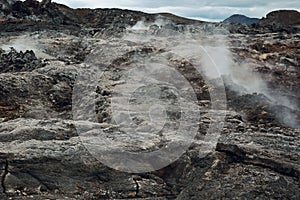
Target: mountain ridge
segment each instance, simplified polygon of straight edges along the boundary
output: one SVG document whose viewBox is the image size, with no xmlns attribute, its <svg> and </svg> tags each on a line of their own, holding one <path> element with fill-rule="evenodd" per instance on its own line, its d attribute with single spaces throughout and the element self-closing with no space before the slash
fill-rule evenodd
<svg viewBox="0 0 300 200">
<path fill-rule="evenodd" d="M 202 21 L 178 16 L 171 13 L 157 13 L 151 14 L 133 10 L 113 8 L 98 8 L 94 9 L 84 8 L 78 8 L 74 9 L 62 4 L 56 3 L 49 0 L 44 0 L 40 2 L 35 0 L 18 1 L 12 0 L 3 0 L 2 6 L 0 8 L 0 19 L 2 31 L 10 31 L 10 27 L 15 23 L 20 24 L 20 30 L 25 30 L 29 28 L 31 30 L 39 30 L 43 27 L 47 29 L 63 28 L 75 30 L 78 30 L 84 27 L 89 28 L 110 28 L 113 26 L 116 28 L 123 29 L 127 27 L 134 26 L 138 21 L 153 22 L 158 18 L 162 18 L 176 24 L 180 24 L 184 25 L 191 24 L 211 24 L 215 26 L 219 26 L 219 24 L 230 23 L 237 27 L 240 25 L 255 25 L 272 30 L 274 29 L 279 30 L 277 25 L 282 26 L 292 26 L 299 25 L 299 12 L 295 11 L 274 11 L 267 14 L 267 17 L 260 20 L 257 18 L 250 18 L 246 16 L 238 14 L 233 15 L 220 23 Z M 285 19 L 286 13 L 290 16 L 288 20 Z"/>
<path fill-rule="evenodd" d="M 260 19 L 258 18 L 251 18 L 244 15 L 239 14 L 235 14 L 231 16 L 223 21 L 224 22 L 232 23 L 237 24 L 243 24 L 250 25 L 258 23 Z"/>
</svg>

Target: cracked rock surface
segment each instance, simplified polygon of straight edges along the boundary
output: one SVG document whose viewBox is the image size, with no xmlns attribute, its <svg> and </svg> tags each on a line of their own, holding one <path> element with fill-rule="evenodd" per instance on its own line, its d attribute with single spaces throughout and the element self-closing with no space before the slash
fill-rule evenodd
<svg viewBox="0 0 300 200">
<path fill-rule="evenodd" d="M 222 24 L 212 24 L 185 19 L 168 14 L 152 15 L 139 12 L 111 9 L 73 9 L 48 1 L 39 2 L 29 0 L 22 2 L 6 1 L 6 9 L 0 8 L 5 20 L 0 20 L 0 172 L 1 181 L 0 199 L 162 199 L 300 199 L 300 109 L 300 85 L 299 50 L 300 36 L 295 27 L 264 27 L 263 23 L 272 23 L 266 21 L 256 26 L 226 27 Z M 143 173 L 128 173 L 120 171 L 128 162 L 119 152 L 147 153 L 157 151 L 171 144 L 183 147 L 189 142 L 188 146 L 177 159 L 160 169 L 156 169 L 164 160 L 157 156 L 144 162 L 132 159 L 130 165 L 131 169 L 139 169 L 145 166 L 155 170 Z M 231 74 L 223 74 L 208 80 L 205 67 L 205 54 L 196 48 L 195 41 L 205 47 L 215 58 L 228 53 L 231 59 Z M 210 96 L 223 92 L 217 88 L 218 78 L 222 78 L 226 92 L 227 108 L 219 106 L 224 100 L 222 95 Z M 219 138 L 215 133 L 219 130 L 211 125 L 219 122 L 215 116 L 224 116 Z M 221 41 L 225 41 L 228 52 L 221 48 L 220 54 L 213 48 L 220 45 Z M 176 155 L 173 150 L 159 156 L 169 159 Z M 89 66 L 94 66 L 102 72 L 100 77 L 94 76 L 95 68 Z M 114 170 L 101 162 L 103 158 L 113 165 Z M 214 144 L 214 148 L 203 148 L 210 142 Z M 141 19 L 146 27 L 137 27 Z M 19 43 L 24 43 L 26 47 L 20 47 Z M 197 51 L 186 51 L 194 47 Z M 203 70 L 196 70 L 198 65 Z"/>
</svg>

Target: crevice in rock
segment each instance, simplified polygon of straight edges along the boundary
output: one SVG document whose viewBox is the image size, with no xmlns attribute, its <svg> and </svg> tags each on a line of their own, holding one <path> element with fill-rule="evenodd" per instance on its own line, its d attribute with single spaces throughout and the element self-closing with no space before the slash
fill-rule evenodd
<svg viewBox="0 0 300 200">
<path fill-rule="evenodd" d="M 140 191 L 140 187 L 137 181 L 138 180 L 134 180 L 134 181 L 136 185 L 136 192 L 135 190 L 136 194 L 135 196 L 138 197 Z"/>
<path fill-rule="evenodd" d="M 286 176 L 294 177 L 300 180 L 300 171 L 294 166 L 291 164 L 283 162 L 285 161 L 280 162 L 266 157 L 262 157 L 254 156 L 251 159 L 249 156 L 249 152 L 241 148 L 236 145 L 224 144 L 219 143 L 217 146 L 216 150 L 220 152 L 226 153 L 228 155 L 236 162 L 241 163 L 248 165 L 252 165 L 260 167 L 269 169 Z"/>
<path fill-rule="evenodd" d="M 288 163 L 284 163 L 278 162 L 274 160 L 266 158 L 261 158 L 257 157 L 259 158 L 255 158 L 252 160 L 247 159 L 242 163 L 249 164 L 260 167 L 270 169 L 274 171 L 283 175 L 293 177 L 298 179 L 299 181 L 300 179 L 300 171 L 296 168 L 292 166 L 292 165 Z"/>
<path fill-rule="evenodd" d="M 6 192 L 5 180 L 8 173 L 8 167 L 9 163 L 7 159 L 5 162 L 5 164 L 4 173 L 1 180 L 1 184 L 4 195 Z"/>
</svg>

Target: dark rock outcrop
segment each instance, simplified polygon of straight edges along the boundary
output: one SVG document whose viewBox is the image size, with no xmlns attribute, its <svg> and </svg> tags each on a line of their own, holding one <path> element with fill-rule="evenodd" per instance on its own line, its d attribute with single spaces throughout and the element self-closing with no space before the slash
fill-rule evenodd
<svg viewBox="0 0 300 200">
<path fill-rule="evenodd" d="M 6 53 L 4 52 L 0 53 L 0 72 L 2 73 L 25 72 L 25 71 L 30 72 L 34 70 L 45 66 L 46 65 L 42 60 L 37 58 L 32 50 L 28 50 L 25 52 L 18 52 L 13 48 L 11 48 L 10 52 Z"/>
<path fill-rule="evenodd" d="M 295 10 L 277 10 L 279 11 L 274 11 L 268 14 L 267 14 L 266 18 L 264 18 L 261 20 L 260 20 L 259 24 L 264 25 L 271 25 L 294 26 L 300 26 L 300 12 L 299 12 Z"/>
</svg>

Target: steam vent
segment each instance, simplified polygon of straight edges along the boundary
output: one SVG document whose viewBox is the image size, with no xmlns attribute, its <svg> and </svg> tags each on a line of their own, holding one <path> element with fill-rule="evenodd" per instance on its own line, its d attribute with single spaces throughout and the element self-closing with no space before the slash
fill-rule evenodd
<svg viewBox="0 0 300 200">
<path fill-rule="evenodd" d="M 182 200 L 285 199 L 300 200 L 300 13 L 296 10 L 273 10 L 260 19 L 237 14 L 221 22 L 210 22 L 181 17 L 158 9 L 157 14 L 114 8 L 71 8 L 52 0 L 34 1 L 0 0 L 0 199 L 24 200 L 67 199 L 78 200 L 101 199 Z M 83 7 L 90 7 L 85 1 L 75 1 Z"/>
</svg>

